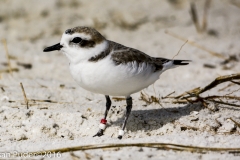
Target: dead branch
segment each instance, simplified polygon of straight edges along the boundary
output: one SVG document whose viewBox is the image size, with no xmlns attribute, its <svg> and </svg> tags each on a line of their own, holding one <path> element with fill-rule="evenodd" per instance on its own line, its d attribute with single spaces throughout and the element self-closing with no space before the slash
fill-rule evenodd
<svg viewBox="0 0 240 160">
<path fill-rule="evenodd" d="M 213 88 L 222 83 L 230 81 L 231 82 L 232 80 L 236 80 L 240 79 L 240 73 L 236 73 L 238 74 L 227 75 L 225 76 L 221 76 L 217 78 L 209 84 L 203 88 L 198 87 L 194 89 L 187 91 L 175 97 L 175 99 L 178 99 L 188 94 L 193 95 L 200 95 L 200 94 L 205 92 Z"/>
<path fill-rule="evenodd" d="M 214 102 L 212 103 L 220 104 L 237 107 L 240 107 L 240 105 L 235 102 L 236 103 L 231 102 L 231 103 L 223 101 L 224 99 L 227 100 L 235 100 L 238 102 L 240 102 L 240 97 L 238 97 L 231 94 L 235 93 L 240 90 L 240 89 L 237 89 L 231 92 L 221 96 L 219 95 L 211 95 L 203 97 L 199 95 L 205 92 L 210 90 L 210 89 L 214 88 L 218 85 L 225 82 L 233 82 L 231 81 L 240 79 L 240 73 L 236 73 L 238 74 L 227 75 L 225 76 L 221 76 L 217 78 L 209 84 L 202 88 L 198 87 L 191 90 L 185 92 L 177 96 L 172 97 L 168 96 L 164 97 L 164 99 L 174 99 L 174 101 L 172 101 L 172 103 L 177 104 L 191 104 L 195 103 L 200 102 L 206 107 L 208 106 L 209 102 Z M 162 102 L 165 103 L 167 102 Z"/>
<path fill-rule="evenodd" d="M 203 88 L 197 93 L 198 95 L 206 91 L 211 89 L 220 84 L 228 81 L 236 80 L 240 79 L 240 73 L 236 74 L 229 75 L 223 76 L 221 76 L 217 78 L 212 82 L 210 84 Z"/>
</svg>

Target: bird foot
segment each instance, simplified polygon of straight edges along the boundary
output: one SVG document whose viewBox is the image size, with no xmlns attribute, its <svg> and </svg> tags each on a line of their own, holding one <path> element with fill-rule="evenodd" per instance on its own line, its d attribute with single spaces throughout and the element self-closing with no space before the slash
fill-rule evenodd
<svg viewBox="0 0 240 160">
<path fill-rule="evenodd" d="M 105 131 L 103 129 L 99 129 L 99 131 L 97 132 L 98 133 L 93 136 L 94 137 L 98 136 L 99 137 L 103 135 L 103 131 Z"/>
<path fill-rule="evenodd" d="M 118 139 L 122 139 L 122 138 L 124 134 L 124 130 L 119 130 Z"/>
<path fill-rule="evenodd" d="M 120 136 L 119 134 L 118 139 L 121 140 L 122 138 L 121 134 Z"/>
</svg>

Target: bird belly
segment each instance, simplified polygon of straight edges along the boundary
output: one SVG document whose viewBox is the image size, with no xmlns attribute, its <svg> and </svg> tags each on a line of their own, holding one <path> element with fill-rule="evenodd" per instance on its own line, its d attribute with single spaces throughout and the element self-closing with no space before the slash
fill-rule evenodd
<svg viewBox="0 0 240 160">
<path fill-rule="evenodd" d="M 76 82 L 83 88 L 89 91 L 106 95 L 119 96 L 128 96 L 145 88 L 154 83 L 159 77 L 160 73 L 156 72 L 153 72 L 152 68 L 146 64 L 142 64 L 142 66 L 137 66 L 136 61 L 128 64 L 124 64 L 116 65 L 110 59 L 106 58 L 97 62 L 89 62 L 87 61 L 80 64 L 75 65 L 71 65 L 70 68 L 72 75 Z"/>
</svg>

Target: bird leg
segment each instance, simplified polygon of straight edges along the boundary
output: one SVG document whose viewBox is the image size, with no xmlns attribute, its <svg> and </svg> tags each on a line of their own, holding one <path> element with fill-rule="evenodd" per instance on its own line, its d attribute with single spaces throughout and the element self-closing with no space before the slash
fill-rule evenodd
<svg viewBox="0 0 240 160">
<path fill-rule="evenodd" d="M 118 139 L 122 139 L 122 137 L 124 134 L 124 130 L 126 126 L 128 118 L 131 112 L 132 106 L 132 98 L 133 97 L 130 96 L 126 97 L 126 101 L 127 105 L 126 108 L 126 112 L 124 122 L 121 130 L 119 130 Z"/>
<path fill-rule="evenodd" d="M 92 137 L 98 136 L 99 137 L 103 135 L 103 131 L 105 130 L 107 121 L 106 118 L 109 110 L 111 106 L 111 100 L 109 96 L 110 95 L 105 95 L 106 99 L 106 109 L 104 115 L 104 117 L 105 118 L 101 119 L 99 127 L 99 132 L 98 130 L 97 134 L 96 134 Z"/>
</svg>

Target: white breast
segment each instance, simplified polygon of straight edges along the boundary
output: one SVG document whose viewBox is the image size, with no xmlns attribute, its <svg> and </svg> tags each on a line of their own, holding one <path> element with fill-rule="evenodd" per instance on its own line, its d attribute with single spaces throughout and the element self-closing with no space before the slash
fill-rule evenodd
<svg viewBox="0 0 240 160">
<path fill-rule="evenodd" d="M 126 66 L 125 64 L 119 65 L 115 65 L 113 61 L 111 60 L 110 55 L 97 62 L 91 62 L 87 61 L 87 60 L 77 64 L 70 64 L 70 70 L 72 75 L 76 82 L 83 88 L 92 92 L 98 93 L 106 95 L 119 96 L 128 96 L 143 89 L 147 87 L 153 83 L 159 78 L 160 72 L 156 72 L 154 73 L 151 67 L 145 63 L 142 63 L 138 68 L 136 62 L 128 63 Z"/>
</svg>

